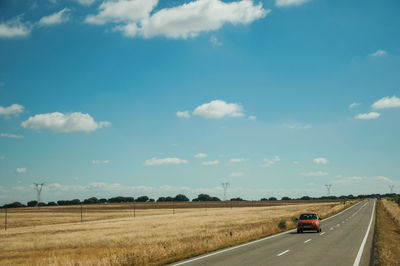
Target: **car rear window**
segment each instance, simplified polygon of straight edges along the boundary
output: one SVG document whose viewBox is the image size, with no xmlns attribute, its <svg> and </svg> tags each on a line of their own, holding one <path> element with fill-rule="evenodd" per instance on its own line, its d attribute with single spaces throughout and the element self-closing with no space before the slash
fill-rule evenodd
<svg viewBox="0 0 400 266">
<path fill-rule="evenodd" d="M 306 220 L 317 219 L 317 215 L 315 214 L 301 214 L 299 219 L 302 220 Z"/>
</svg>

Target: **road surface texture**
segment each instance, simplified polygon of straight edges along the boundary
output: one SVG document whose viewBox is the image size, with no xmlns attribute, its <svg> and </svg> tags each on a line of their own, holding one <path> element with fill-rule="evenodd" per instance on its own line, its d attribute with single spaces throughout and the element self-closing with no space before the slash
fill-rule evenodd
<svg viewBox="0 0 400 266">
<path fill-rule="evenodd" d="M 306 232 L 299 234 L 294 230 L 289 231 L 237 246 L 218 251 L 173 264 L 176 265 L 245 265 L 249 266 L 256 265 L 369 265 L 372 250 L 375 219 L 375 200 L 361 201 L 355 205 L 331 217 L 322 220 L 322 233 L 310 232 Z"/>
</svg>

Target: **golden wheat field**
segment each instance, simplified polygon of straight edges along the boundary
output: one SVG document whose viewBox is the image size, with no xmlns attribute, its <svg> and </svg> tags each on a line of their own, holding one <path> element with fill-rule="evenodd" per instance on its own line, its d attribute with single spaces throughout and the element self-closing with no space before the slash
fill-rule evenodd
<svg viewBox="0 0 400 266">
<path fill-rule="evenodd" d="M 210 208 L 182 209 L 176 210 L 174 214 L 171 209 L 138 210 L 135 218 L 131 210 L 115 210 L 106 214 L 101 209 L 87 213 L 83 223 L 80 222 L 80 213 L 75 211 L 72 219 L 70 212 L 47 212 L 45 219 L 37 213 L 27 211 L 16 213 L 9 212 L 9 229 L 0 231 L 0 265 L 26 264 L 31 265 L 147 265 L 159 265 L 179 260 L 210 251 L 248 241 L 279 232 L 278 224 L 281 219 L 286 220 L 288 228 L 293 227 L 294 223 L 290 218 L 306 211 L 316 211 L 324 218 L 340 211 L 353 203 L 330 202 L 332 203 L 313 203 L 263 207 L 221 208 Z M 40 219 L 46 222 L 40 226 Z M 34 220 L 36 225 L 30 225 Z"/>
</svg>

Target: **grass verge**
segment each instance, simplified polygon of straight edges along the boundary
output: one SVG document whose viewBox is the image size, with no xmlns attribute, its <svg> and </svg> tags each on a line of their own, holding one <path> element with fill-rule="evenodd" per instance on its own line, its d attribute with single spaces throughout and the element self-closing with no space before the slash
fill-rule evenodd
<svg viewBox="0 0 400 266">
<path fill-rule="evenodd" d="M 388 201 L 384 199 L 377 202 L 377 207 L 376 226 L 374 246 L 374 257 L 371 265 L 400 265 L 400 226 L 397 222 L 397 217 L 391 215 L 400 212 L 400 207 L 396 203 Z"/>
</svg>

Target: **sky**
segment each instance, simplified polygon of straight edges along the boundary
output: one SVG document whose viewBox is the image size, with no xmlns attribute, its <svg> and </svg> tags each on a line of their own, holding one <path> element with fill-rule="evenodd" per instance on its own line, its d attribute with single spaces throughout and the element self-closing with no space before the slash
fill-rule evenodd
<svg viewBox="0 0 400 266">
<path fill-rule="evenodd" d="M 229 182 L 228 198 L 236 197 L 257 200 L 263 197 L 300 197 L 306 195 L 317 197 L 327 195 L 326 184 L 332 184 L 330 193 L 335 196 L 390 192 L 389 186 L 394 186 L 394 192 L 400 193 L 400 33 L 399 1 L 347 0 L 173 0 L 120 0 L 110 1 L 88 0 L 2 0 L 0 4 L 0 204 L 16 201 L 24 202 L 37 198 L 32 183 L 45 183 L 41 201 L 79 198 L 146 195 L 155 198 L 183 193 L 192 198 L 203 192 L 223 199 L 222 182 Z"/>
</svg>

